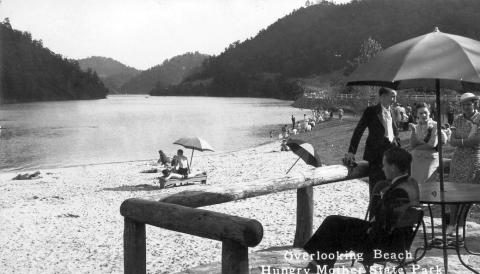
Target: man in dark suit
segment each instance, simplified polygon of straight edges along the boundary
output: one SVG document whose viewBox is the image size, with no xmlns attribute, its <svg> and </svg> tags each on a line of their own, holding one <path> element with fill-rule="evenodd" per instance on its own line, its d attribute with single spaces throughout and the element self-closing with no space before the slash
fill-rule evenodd
<svg viewBox="0 0 480 274">
<path fill-rule="evenodd" d="M 382 169 L 382 161 L 383 153 L 389 149 L 396 146 L 400 146 L 398 135 L 398 131 L 396 122 L 391 112 L 391 106 L 396 100 L 396 90 L 383 87 L 379 89 L 379 104 L 367 107 L 356 127 L 350 142 L 348 152 L 345 157 L 347 162 L 355 162 L 355 156 L 359 143 L 366 128 L 368 128 L 368 136 L 367 136 L 363 159 L 369 162 L 369 190 L 371 195 L 374 186 L 378 181 L 386 179 Z"/>
<path fill-rule="evenodd" d="M 401 148 L 394 147 L 384 153 L 383 162 L 383 167 L 387 180 L 379 181 L 374 189 L 374 193 L 371 203 L 371 217 L 369 221 L 356 218 L 341 216 L 328 216 L 303 248 L 309 253 L 317 264 L 316 269 L 324 267 L 332 269 L 338 257 L 350 251 L 354 251 L 361 256 L 362 263 L 367 266 L 371 266 L 378 254 L 403 254 L 405 241 L 413 236 L 412 224 L 406 223 L 405 213 L 410 206 L 419 206 L 419 190 L 417 182 L 408 175 L 412 158 L 408 152 Z"/>
</svg>

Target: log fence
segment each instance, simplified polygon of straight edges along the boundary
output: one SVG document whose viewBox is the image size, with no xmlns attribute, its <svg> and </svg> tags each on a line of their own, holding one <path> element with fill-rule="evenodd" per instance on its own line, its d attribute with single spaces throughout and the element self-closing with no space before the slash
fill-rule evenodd
<svg viewBox="0 0 480 274">
<path fill-rule="evenodd" d="M 250 219 L 205 210 L 192 208 L 171 204 L 133 198 L 123 202 L 120 209 L 121 215 L 125 217 L 124 238 L 124 273 L 146 273 L 146 247 L 145 224 L 214 240 L 222 241 L 222 273 L 248 273 L 248 247 L 256 246 L 261 240 L 263 236 L 263 227 L 258 221 Z"/>
</svg>

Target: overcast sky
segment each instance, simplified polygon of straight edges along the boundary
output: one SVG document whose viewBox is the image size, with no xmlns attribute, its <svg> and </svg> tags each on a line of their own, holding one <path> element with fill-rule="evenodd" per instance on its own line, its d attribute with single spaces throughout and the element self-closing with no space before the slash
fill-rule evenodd
<svg viewBox="0 0 480 274">
<path fill-rule="evenodd" d="M 138 69 L 145 69 L 161 63 L 166 59 L 187 52 L 197 51 L 207 54 L 219 54 L 231 43 L 237 40 L 242 41 L 257 34 L 260 30 L 305 4 L 306 0 L 0 0 L 0 19 L 9 18 L 13 28 L 31 33 L 34 39 L 42 39 L 45 47 L 68 58 L 80 59 L 91 56 L 99 56 L 110 57 Z M 350 0 L 335 0 L 336 3 L 350 2 Z"/>
</svg>

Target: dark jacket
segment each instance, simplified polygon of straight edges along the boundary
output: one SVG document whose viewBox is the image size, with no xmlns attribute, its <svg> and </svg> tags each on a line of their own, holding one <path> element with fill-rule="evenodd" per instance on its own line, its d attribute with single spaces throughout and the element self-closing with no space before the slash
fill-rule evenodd
<svg viewBox="0 0 480 274">
<path fill-rule="evenodd" d="M 368 132 L 363 159 L 370 162 L 374 161 L 381 162 L 384 152 L 393 146 L 400 146 L 398 135 L 398 129 L 393 114 L 392 117 L 392 125 L 394 136 L 395 138 L 391 144 L 385 136 L 386 130 L 382 123 L 382 108 L 380 104 L 373 106 L 367 107 L 362 116 L 355 129 L 351 139 L 348 151 L 354 154 L 356 153 L 359 143 L 366 128 L 368 128 Z"/>
<path fill-rule="evenodd" d="M 417 182 L 412 178 L 406 175 L 399 178 L 391 185 L 386 181 L 379 181 L 374 188 L 370 208 L 372 228 L 369 234 L 376 242 L 389 247 L 394 247 L 396 243 L 402 241 L 412 233 L 411 227 L 403 228 L 397 228 L 397 225 L 402 218 L 408 207 L 415 206 L 419 206 L 419 188 Z"/>
</svg>

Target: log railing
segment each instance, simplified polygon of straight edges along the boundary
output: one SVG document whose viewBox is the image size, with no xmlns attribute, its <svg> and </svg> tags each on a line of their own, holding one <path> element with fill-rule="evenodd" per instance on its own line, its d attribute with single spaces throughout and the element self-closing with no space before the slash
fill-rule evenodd
<svg viewBox="0 0 480 274">
<path fill-rule="evenodd" d="M 263 227 L 258 221 L 211 211 L 186 207 L 177 205 L 139 199 L 128 199 L 121 204 L 120 212 L 125 217 L 124 238 L 124 273 L 146 273 L 146 251 L 145 224 L 215 240 L 222 241 L 222 273 L 248 273 L 248 247 L 256 246 L 261 240 L 263 236 Z"/>
<path fill-rule="evenodd" d="M 211 239 L 222 241 L 222 273 L 249 273 L 248 264 L 248 247 L 256 246 L 261 240 L 263 236 L 263 226 L 255 220 L 194 208 L 217 204 L 290 190 L 297 189 L 297 206 L 296 229 L 293 247 L 302 247 L 312 234 L 313 222 L 313 186 L 367 177 L 368 162 L 359 162 L 355 168 L 350 168 L 340 165 L 326 166 L 308 170 L 302 174 L 296 174 L 272 180 L 258 180 L 231 187 L 224 187 L 208 186 L 199 191 L 185 191 L 166 196 L 152 196 L 141 199 L 129 199 L 123 202 L 120 209 L 121 214 L 125 217 L 124 240 L 124 273 L 146 273 L 146 254 L 145 224 Z M 448 158 L 444 166 L 449 167 Z"/>
</svg>

